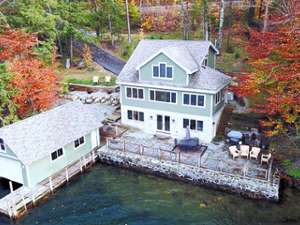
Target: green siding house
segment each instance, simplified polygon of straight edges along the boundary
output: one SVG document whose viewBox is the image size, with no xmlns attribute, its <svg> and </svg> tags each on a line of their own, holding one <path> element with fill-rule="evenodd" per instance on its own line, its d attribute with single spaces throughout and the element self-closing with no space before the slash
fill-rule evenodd
<svg viewBox="0 0 300 225">
<path fill-rule="evenodd" d="M 0 177 L 13 181 L 26 186 L 31 187 L 46 179 L 55 173 L 78 160 L 85 155 L 89 153 L 95 148 L 100 145 L 100 140 L 99 129 L 108 112 L 95 105 L 85 105 L 77 101 L 62 105 L 53 109 L 39 114 L 7 126 L 0 129 Z"/>
<path fill-rule="evenodd" d="M 231 81 L 230 77 L 215 69 L 217 50 L 211 42 L 207 41 L 158 40 L 142 40 L 138 45 L 130 58 L 120 73 L 117 81 L 120 86 L 121 96 L 121 103 L 122 123 L 131 126 L 139 128 L 149 133 L 167 135 L 176 138 L 184 138 L 186 133 L 186 128 L 190 129 L 192 136 L 197 137 L 204 142 L 210 142 L 216 134 L 217 127 L 225 104 L 225 99 L 227 88 Z"/>
</svg>

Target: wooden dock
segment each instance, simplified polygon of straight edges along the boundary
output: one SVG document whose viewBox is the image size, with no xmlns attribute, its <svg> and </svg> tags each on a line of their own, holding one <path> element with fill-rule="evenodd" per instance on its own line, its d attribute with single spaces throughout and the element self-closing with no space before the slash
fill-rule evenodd
<svg viewBox="0 0 300 225">
<path fill-rule="evenodd" d="M 89 153 L 78 160 L 72 164 L 66 167 L 52 176 L 33 187 L 29 188 L 30 187 L 23 186 L 12 192 L 4 197 L 0 199 L 0 213 L 10 217 L 12 219 L 17 219 L 26 214 L 28 210 L 36 205 L 40 201 L 46 198 L 54 192 L 58 188 L 70 180 L 71 178 L 87 169 L 92 166 L 95 162 L 97 157 L 96 151 L 101 146 L 98 146 Z"/>
</svg>

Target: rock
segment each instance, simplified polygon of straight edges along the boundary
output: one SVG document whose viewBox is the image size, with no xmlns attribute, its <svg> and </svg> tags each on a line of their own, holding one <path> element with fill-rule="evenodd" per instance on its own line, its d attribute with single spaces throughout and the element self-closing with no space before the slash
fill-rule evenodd
<svg viewBox="0 0 300 225">
<path fill-rule="evenodd" d="M 88 97 L 85 101 L 86 104 L 90 104 L 93 103 L 93 99 L 89 98 Z"/>
</svg>

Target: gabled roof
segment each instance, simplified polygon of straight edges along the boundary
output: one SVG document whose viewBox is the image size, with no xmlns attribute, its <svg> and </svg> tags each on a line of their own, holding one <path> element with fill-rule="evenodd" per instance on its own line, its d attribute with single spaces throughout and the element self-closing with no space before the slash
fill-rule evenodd
<svg viewBox="0 0 300 225">
<path fill-rule="evenodd" d="M 202 67 L 202 63 L 209 51 L 209 48 L 213 48 L 218 54 L 218 51 L 210 41 L 197 41 L 175 40 L 141 40 L 126 64 L 123 68 L 118 77 L 118 83 L 132 83 L 139 84 L 165 86 L 167 82 L 163 82 L 158 79 L 151 81 L 140 81 L 138 78 L 138 69 L 158 54 L 163 53 L 172 60 L 187 71 L 188 71 L 190 81 L 188 85 L 184 84 L 180 85 L 168 82 L 167 85 L 176 87 L 191 88 L 213 91 L 218 90 L 222 86 L 229 84 L 231 78 L 219 71 L 206 67 Z"/>
<path fill-rule="evenodd" d="M 39 114 L 4 127 L 0 128 L 0 136 L 8 146 L 15 154 L 19 160 L 26 165 L 29 165 L 33 162 L 48 156 L 54 151 L 72 142 L 78 138 L 87 134 L 97 128 L 101 127 L 102 123 L 101 123 L 108 115 L 112 113 L 112 109 L 105 108 L 95 105 L 85 105 L 78 101 L 74 101 L 60 106 L 51 110 Z"/>
<path fill-rule="evenodd" d="M 199 65 L 191 54 L 189 50 L 186 46 L 180 45 L 182 46 L 172 46 L 163 48 L 153 55 L 151 56 L 141 64 L 137 66 L 137 70 L 139 69 L 153 59 L 160 54 L 164 54 L 184 70 L 185 70 L 187 74 L 191 74 L 195 72 L 199 69 Z"/>
</svg>

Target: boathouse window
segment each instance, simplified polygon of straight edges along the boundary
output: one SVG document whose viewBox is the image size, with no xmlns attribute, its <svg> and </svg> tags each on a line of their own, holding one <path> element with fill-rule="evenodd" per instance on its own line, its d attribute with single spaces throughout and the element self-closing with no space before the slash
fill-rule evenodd
<svg viewBox="0 0 300 225">
<path fill-rule="evenodd" d="M 3 139 L 1 137 L 0 139 L 0 151 L 5 151 L 6 149 L 5 148 L 5 144 Z"/>
<path fill-rule="evenodd" d="M 194 130 L 203 131 L 203 121 L 196 120 L 190 119 L 183 119 L 183 128 L 190 128 L 188 129 Z"/>
<path fill-rule="evenodd" d="M 150 100 L 155 101 L 165 102 L 172 103 L 176 103 L 177 101 L 177 99 L 176 92 L 161 91 L 151 90 L 150 91 Z"/>
<path fill-rule="evenodd" d="M 135 88 L 127 87 L 126 90 L 126 97 L 129 98 L 140 99 L 144 99 L 144 89 L 140 88 Z"/>
<path fill-rule="evenodd" d="M 183 93 L 183 103 L 184 105 L 195 106 L 204 107 L 204 103 L 205 99 L 204 95 L 189 94 L 185 93 L 184 95 Z"/>
<path fill-rule="evenodd" d="M 83 135 L 82 137 L 81 137 L 78 139 L 74 141 L 74 145 L 76 149 L 77 148 L 85 143 L 85 140 Z"/>
<path fill-rule="evenodd" d="M 54 160 L 55 160 L 63 155 L 63 149 L 61 148 L 51 153 L 51 159 Z"/>
<path fill-rule="evenodd" d="M 141 112 L 129 110 L 127 112 L 128 118 L 129 120 L 144 121 L 144 112 Z"/>
<path fill-rule="evenodd" d="M 160 63 L 158 67 L 158 65 L 153 65 L 152 70 L 152 76 L 156 78 L 167 78 L 171 79 L 173 76 L 173 67 L 171 66 L 167 66 L 166 63 Z"/>
</svg>

